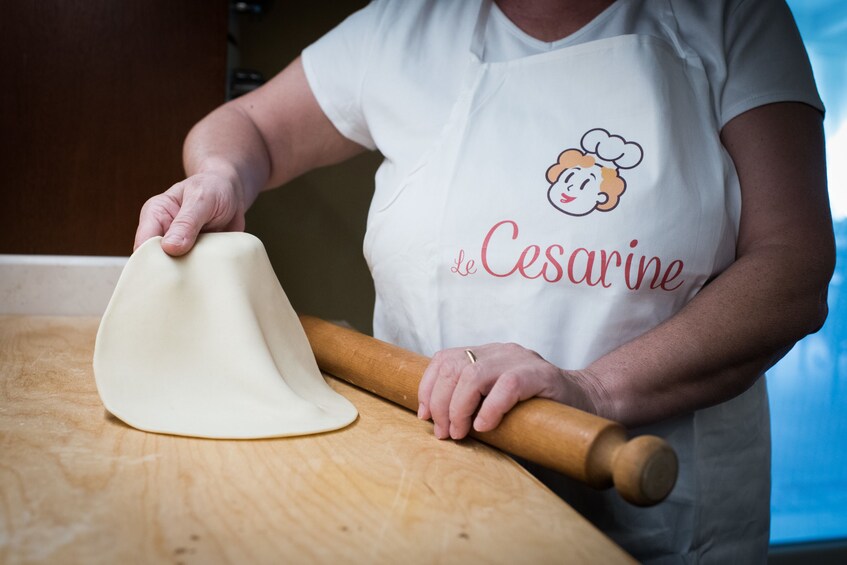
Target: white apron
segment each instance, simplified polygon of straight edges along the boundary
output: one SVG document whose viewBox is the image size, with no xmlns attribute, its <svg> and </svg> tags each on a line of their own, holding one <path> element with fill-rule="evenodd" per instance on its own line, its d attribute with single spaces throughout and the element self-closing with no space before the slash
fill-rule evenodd
<svg viewBox="0 0 847 565">
<path fill-rule="evenodd" d="M 672 316 L 734 258 L 741 196 L 734 168 L 720 141 L 706 77 L 699 59 L 679 42 L 643 35 L 628 35 L 595 41 L 511 61 L 484 62 L 484 31 L 491 4 L 484 0 L 471 44 L 465 83 L 437 140 L 399 183 L 378 182 L 368 221 L 365 252 L 377 289 L 374 328 L 377 337 L 428 355 L 443 348 L 512 341 L 532 349 L 561 368 L 578 369 Z M 769 434 L 765 386 L 762 379 L 749 391 L 731 402 L 641 430 L 667 437 L 681 457 L 680 479 L 669 500 L 651 509 L 634 508 L 612 492 L 591 493 L 544 469 L 531 470 L 641 560 L 656 562 L 762 562 L 768 538 Z M 675 26 L 668 7 L 666 26 Z"/>
</svg>

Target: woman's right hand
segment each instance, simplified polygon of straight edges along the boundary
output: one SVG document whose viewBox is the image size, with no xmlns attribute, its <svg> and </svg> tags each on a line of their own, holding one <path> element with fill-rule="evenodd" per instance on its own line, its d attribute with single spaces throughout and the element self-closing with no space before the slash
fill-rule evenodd
<svg viewBox="0 0 847 565">
<path fill-rule="evenodd" d="M 241 231 L 245 228 L 245 212 L 262 190 L 281 185 L 312 169 L 340 162 L 364 151 L 364 147 L 342 135 L 324 114 L 310 89 L 300 57 L 265 85 L 218 108 L 193 127 L 183 147 L 183 164 L 189 177 L 147 201 L 141 211 L 134 248 L 154 236 L 163 236 L 162 249 L 172 256 L 184 255 L 192 248 L 200 232 Z"/>
<path fill-rule="evenodd" d="M 171 256 L 183 255 L 191 250 L 200 232 L 231 231 L 244 231 L 246 206 L 238 181 L 220 172 L 200 172 L 174 185 L 166 191 L 149 199 L 142 208 L 135 238 L 134 250 L 151 237 L 163 236 L 162 249 Z"/>
</svg>

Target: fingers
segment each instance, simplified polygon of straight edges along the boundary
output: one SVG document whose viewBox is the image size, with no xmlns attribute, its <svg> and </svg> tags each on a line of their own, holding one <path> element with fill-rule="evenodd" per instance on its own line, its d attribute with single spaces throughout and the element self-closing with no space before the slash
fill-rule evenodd
<svg viewBox="0 0 847 565">
<path fill-rule="evenodd" d="M 487 373 L 485 367 L 479 364 L 471 364 L 463 348 L 457 348 L 437 353 L 426 370 L 419 386 L 419 407 L 418 416 L 423 419 L 431 418 L 434 424 L 434 435 L 440 439 L 452 438 L 460 439 L 466 436 L 470 429 L 472 418 L 484 395 L 488 393 L 493 383 L 493 376 Z"/>
<path fill-rule="evenodd" d="M 134 244 L 134 250 L 150 238 L 164 235 L 179 210 L 180 205 L 178 200 L 166 193 L 151 197 L 143 206 L 140 214 L 139 223 L 136 232 Z"/>
<path fill-rule="evenodd" d="M 474 364 L 467 364 L 463 371 L 450 399 L 448 415 L 449 421 L 449 436 L 454 439 L 461 439 L 470 432 L 472 419 L 485 395 L 489 394 L 497 378 L 489 372 L 485 364 L 476 363 Z"/>
<path fill-rule="evenodd" d="M 418 395 L 419 403 L 418 414 L 418 418 L 425 420 L 431 419 L 431 413 L 429 406 L 433 388 L 437 379 L 440 367 L 442 353 L 440 352 L 433 357 L 423 375 L 419 384 Z"/>
<path fill-rule="evenodd" d="M 474 430 L 481 432 L 491 431 L 499 425 L 504 415 L 509 411 L 519 402 L 524 399 L 522 392 L 522 385 L 520 377 L 512 373 L 508 373 L 501 376 L 496 382 L 482 404 L 473 423 Z"/>
<path fill-rule="evenodd" d="M 450 412 L 450 406 L 454 391 L 460 379 L 463 375 L 461 369 L 443 372 L 437 380 L 433 388 L 430 404 L 430 408 L 434 425 L 434 433 L 437 438 L 444 439 L 451 437 L 450 431 L 451 427 Z"/>
<path fill-rule="evenodd" d="M 449 349 L 437 353 L 423 375 L 419 388 L 419 418 L 430 419 L 434 422 L 434 435 L 440 439 L 462 439 L 473 429 L 480 432 L 490 431 L 498 426 L 504 416 L 519 402 L 535 396 L 550 398 L 560 402 L 570 403 L 579 397 L 578 391 L 571 391 L 561 369 L 554 366 L 532 351 L 515 344 L 490 344 L 474 348 L 477 361 L 472 363 L 464 348 Z M 577 384 L 571 383 L 571 389 Z"/>
<path fill-rule="evenodd" d="M 440 439 L 446 439 L 449 435 L 449 410 L 450 400 L 461 373 L 462 365 L 457 362 L 455 352 L 450 349 L 436 353 L 426 371 L 419 386 L 419 416 L 424 419 L 431 418 L 434 424 L 434 434 Z"/>
<path fill-rule="evenodd" d="M 151 213 L 142 213 L 136 232 L 134 241 L 133 252 L 146 241 L 154 237 L 163 235 L 166 229 L 167 220 L 159 215 L 154 215 Z"/>
</svg>

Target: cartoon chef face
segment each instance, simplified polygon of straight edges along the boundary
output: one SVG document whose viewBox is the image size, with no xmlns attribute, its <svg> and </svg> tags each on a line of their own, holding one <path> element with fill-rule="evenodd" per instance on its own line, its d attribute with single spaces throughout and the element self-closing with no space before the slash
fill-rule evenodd
<svg viewBox="0 0 847 565">
<path fill-rule="evenodd" d="M 591 212 L 600 205 L 609 201 L 609 195 L 601 190 L 602 174 L 602 168 L 596 164 L 588 167 L 576 166 L 564 170 L 556 181 L 552 183 L 548 191 L 548 198 L 552 205 L 564 213 L 574 216 L 582 216 Z"/>
<path fill-rule="evenodd" d="M 606 129 L 595 128 L 586 132 L 581 139 L 581 149 L 572 148 L 561 152 L 556 163 L 549 167 L 546 172 L 546 177 L 550 185 L 548 192 L 548 200 L 556 209 L 571 216 L 584 216 L 594 211 L 607 212 L 616 208 L 626 188 L 626 181 L 618 174 L 621 169 L 632 169 L 640 163 L 643 157 L 643 150 L 638 143 L 626 140 L 620 136 L 610 134 Z"/>
<path fill-rule="evenodd" d="M 625 188 L 625 182 L 617 175 L 617 170 L 597 164 L 594 157 L 576 149 L 570 149 L 561 154 L 557 163 L 549 168 L 546 175 L 550 185 L 548 192 L 548 200 L 559 211 L 572 216 L 584 216 L 595 210 L 608 211 L 616 207 Z"/>
</svg>

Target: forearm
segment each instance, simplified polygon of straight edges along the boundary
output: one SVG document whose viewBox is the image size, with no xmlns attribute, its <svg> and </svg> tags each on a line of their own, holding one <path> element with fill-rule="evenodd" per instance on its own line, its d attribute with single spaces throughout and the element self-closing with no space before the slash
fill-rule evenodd
<svg viewBox="0 0 847 565">
<path fill-rule="evenodd" d="M 322 111 L 309 86 L 299 57 L 264 86 L 232 101 L 212 112 L 192 129 L 184 144 L 183 159 L 187 175 L 213 171 L 224 175 L 243 191 L 245 210 L 254 201 L 260 191 L 282 185 L 312 169 L 340 162 L 364 151 L 363 147 L 341 135 Z"/>
<path fill-rule="evenodd" d="M 728 400 L 747 389 L 800 338 L 818 329 L 826 316 L 826 287 L 831 271 L 826 251 L 817 262 L 809 260 L 809 252 L 802 247 L 762 246 L 742 257 L 696 296 L 682 311 L 659 326 L 592 363 L 584 373 L 595 390 L 596 407 L 599 414 L 632 426 L 650 423 Z"/>
<path fill-rule="evenodd" d="M 262 189 L 267 188 L 270 175 L 270 160 L 267 147 L 260 133 L 248 115 L 237 105 L 230 103 L 217 109 L 195 125 L 186 138 L 183 149 L 183 159 L 186 176 L 204 173 L 221 175 L 238 187 L 243 199 L 244 210 L 251 205 Z"/>
</svg>

